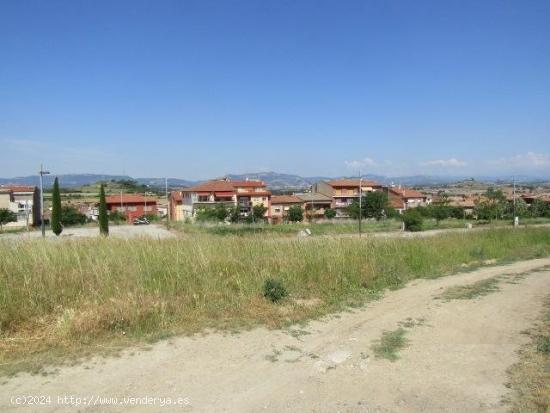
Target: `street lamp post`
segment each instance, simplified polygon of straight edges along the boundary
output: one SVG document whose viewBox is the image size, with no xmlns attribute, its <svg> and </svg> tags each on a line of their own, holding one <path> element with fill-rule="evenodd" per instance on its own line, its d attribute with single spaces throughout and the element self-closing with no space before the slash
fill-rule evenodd
<svg viewBox="0 0 550 413">
<path fill-rule="evenodd" d="M 42 237 L 45 237 L 44 213 L 44 205 L 43 186 L 43 177 L 44 175 L 48 175 L 51 173 L 48 171 L 44 171 L 42 163 L 39 171 L 40 181 L 40 207 L 41 227 Z"/>
<path fill-rule="evenodd" d="M 361 225 L 362 217 L 362 179 L 361 172 L 359 169 L 359 219 L 358 223 L 359 237 L 361 237 L 362 231 Z"/>
</svg>

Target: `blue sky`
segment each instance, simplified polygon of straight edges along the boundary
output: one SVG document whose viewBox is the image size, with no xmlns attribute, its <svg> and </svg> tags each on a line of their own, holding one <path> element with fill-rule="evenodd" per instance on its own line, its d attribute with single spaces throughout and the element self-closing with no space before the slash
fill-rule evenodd
<svg viewBox="0 0 550 413">
<path fill-rule="evenodd" d="M 200 179 L 231 173 L 269 171 L 331 176 L 355 174 L 359 166 L 367 173 L 462 175 L 497 174 L 529 174 L 550 176 L 550 2 L 544 1 L 175 1 L 0 1 L 0 177 L 34 174 L 41 161 L 55 173 L 125 173 L 136 177 L 161 176 Z"/>
</svg>

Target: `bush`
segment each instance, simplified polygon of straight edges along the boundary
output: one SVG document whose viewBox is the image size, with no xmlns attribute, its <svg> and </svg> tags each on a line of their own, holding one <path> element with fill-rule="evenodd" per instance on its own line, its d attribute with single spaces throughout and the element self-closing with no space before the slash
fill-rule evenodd
<svg viewBox="0 0 550 413">
<path fill-rule="evenodd" d="M 303 212 L 302 208 L 298 205 L 294 205 L 289 208 L 288 213 L 288 220 L 291 222 L 301 222 L 303 219 Z"/>
<path fill-rule="evenodd" d="M 405 225 L 405 229 L 408 231 L 415 232 L 422 230 L 423 222 L 423 217 L 419 212 L 414 209 L 409 209 L 402 214 L 402 218 Z"/>
<path fill-rule="evenodd" d="M 333 209 L 329 208 L 325 210 L 324 214 L 326 219 L 332 219 L 336 217 L 336 211 Z"/>
<path fill-rule="evenodd" d="M 263 289 L 263 293 L 264 297 L 268 299 L 274 303 L 278 302 L 288 295 L 287 291 L 282 282 L 278 279 L 268 278 L 264 283 Z"/>
<path fill-rule="evenodd" d="M 117 210 L 113 211 L 111 211 L 108 215 L 108 220 L 114 222 L 125 222 L 127 219 L 126 215 L 123 213 Z"/>
<path fill-rule="evenodd" d="M 87 219 L 86 215 L 82 214 L 77 208 L 70 206 L 63 206 L 61 210 L 62 224 L 66 226 L 77 225 L 82 225 L 86 223 Z"/>
</svg>

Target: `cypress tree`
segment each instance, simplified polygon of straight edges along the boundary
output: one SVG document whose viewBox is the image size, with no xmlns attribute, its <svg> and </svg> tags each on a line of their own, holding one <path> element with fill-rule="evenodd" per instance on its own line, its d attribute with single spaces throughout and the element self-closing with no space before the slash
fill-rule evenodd
<svg viewBox="0 0 550 413">
<path fill-rule="evenodd" d="M 52 205 L 51 224 L 51 228 L 54 233 L 59 236 L 63 230 L 62 222 L 61 201 L 59 185 L 58 178 L 56 177 L 54 182 L 52 194 Z"/>
<path fill-rule="evenodd" d="M 108 235 L 109 231 L 108 222 L 107 209 L 104 186 L 105 185 L 101 184 L 100 189 L 99 215 L 98 219 L 99 223 L 100 234 L 106 236 Z"/>
</svg>

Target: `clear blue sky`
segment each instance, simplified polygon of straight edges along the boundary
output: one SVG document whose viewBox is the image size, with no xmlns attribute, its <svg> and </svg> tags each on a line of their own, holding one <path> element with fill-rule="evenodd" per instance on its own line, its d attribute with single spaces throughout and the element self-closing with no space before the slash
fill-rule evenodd
<svg viewBox="0 0 550 413">
<path fill-rule="evenodd" d="M 271 170 L 306 175 L 350 175 L 360 164 L 365 172 L 393 175 L 420 173 L 455 175 L 526 173 L 550 176 L 550 1 L 538 1 L 236 1 L 54 1 L 0 1 L 0 177 L 34 174 L 42 161 L 55 173 L 126 173 L 136 177 L 165 176 L 199 179 L 233 173 Z"/>
</svg>

